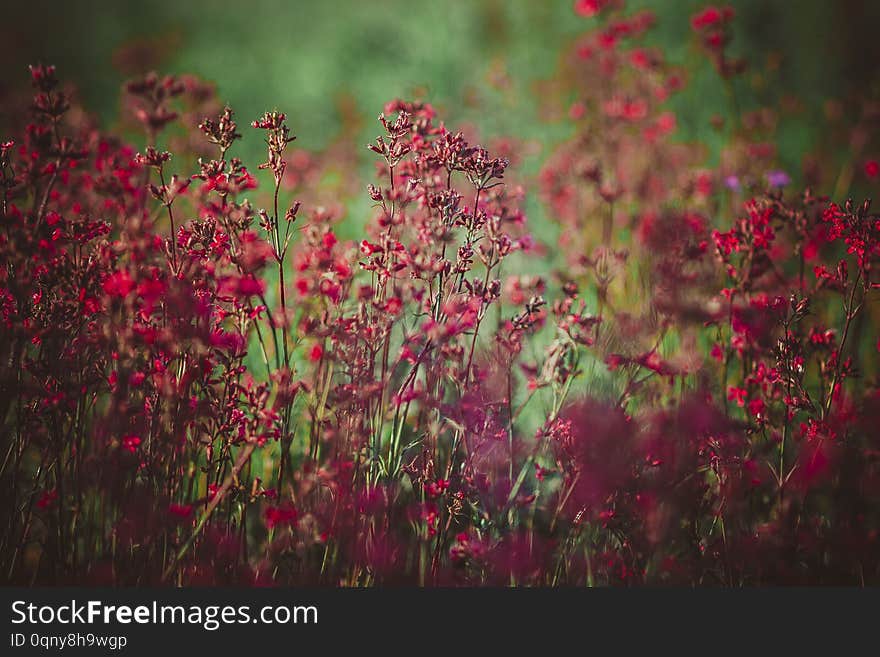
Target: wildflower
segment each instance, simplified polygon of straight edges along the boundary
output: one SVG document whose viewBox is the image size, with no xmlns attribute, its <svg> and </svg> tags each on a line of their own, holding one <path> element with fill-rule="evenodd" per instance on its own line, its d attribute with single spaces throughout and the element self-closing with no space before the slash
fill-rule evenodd
<svg viewBox="0 0 880 657">
<path fill-rule="evenodd" d="M 748 394 L 746 389 L 739 387 L 731 386 L 728 390 L 728 394 L 727 398 L 731 401 L 736 401 L 738 406 L 743 407 L 745 404 L 745 400 Z"/>
<path fill-rule="evenodd" d="M 121 441 L 121 445 L 123 449 L 133 454 L 136 452 L 141 443 L 141 437 L 135 434 L 129 434 L 122 437 Z"/>
<path fill-rule="evenodd" d="M 759 398 L 754 398 L 749 402 L 748 407 L 749 413 L 753 416 L 757 418 L 762 418 L 764 414 L 765 410 L 765 405 L 763 400 Z"/>
<path fill-rule="evenodd" d="M 294 524 L 297 518 L 296 510 L 291 507 L 280 507 L 268 506 L 264 512 L 264 521 L 267 529 L 274 529 L 280 526 Z"/>
<path fill-rule="evenodd" d="M 377 253 L 383 252 L 382 247 L 376 244 L 371 243 L 366 240 L 363 240 L 360 245 L 360 250 L 364 255 L 371 256 Z"/>
<path fill-rule="evenodd" d="M 734 17 L 733 11 L 729 6 L 722 9 L 717 8 L 713 6 L 708 6 L 701 11 L 693 15 L 691 19 L 691 25 L 694 30 L 700 30 L 708 27 L 712 27 L 729 20 Z"/>
<path fill-rule="evenodd" d="M 311 362 L 317 362 L 321 360 L 324 354 L 323 346 L 319 344 L 315 344 L 309 351 L 308 357 Z"/>
<path fill-rule="evenodd" d="M 185 504 L 184 505 L 171 503 L 168 507 L 168 511 L 169 515 L 175 518 L 183 520 L 188 519 L 192 513 L 192 505 Z"/>
<path fill-rule="evenodd" d="M 574 9 L 577 14 L 583 17 L 592 17 L 599 13 L 608 0 L 575 0 Z"/>
<path fill-rule="evenodd" d="M 135 282 L 129 273 L 123 270 L 115 272 L 106 278 L 103 284 L 103 291 L 111 297 L 125 298 L 135 289 Z"/>
<path fill-rule="evenodd" d="M 791 183 L 791 179 L 786 172 L 779 170 L 775 170 L 768 173 L 766 177 L 769 186 L 779 188 L 787 186 Z"/>
<path fill-rule="evenodd" d="M 44 510 L 48 509 L 55 505 L 59 496 L 57 488 L 43 491 L 36 503 L 37 508 Z"/>
</svg>

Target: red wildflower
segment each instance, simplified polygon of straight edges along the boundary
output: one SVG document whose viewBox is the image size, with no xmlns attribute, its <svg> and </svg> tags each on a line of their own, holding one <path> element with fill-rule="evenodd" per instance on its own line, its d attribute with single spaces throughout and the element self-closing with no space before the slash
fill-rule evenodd
<svg viewBox="0 0 880 657">
<path fill-rule="evenodd" d="M 574 11 L 579 15 L 585 17 L 592 17 L 599 13 L 608 0 L 576 0 L 574 4 Z"/>
<path fill-rule="evenodd" d="M 728 390 L 728 400 L 736 401 L 739 407 L 745 406 L 745 400 L 747 396 L 747 390 L 739 387 L 731 386 Z"/>
<path fill-rule="evenodd" d="M 291 525 L 295 523 L 297 516 L 296 510 L 291 507 L 276 507 L 270 506 L 265 509 L 264 514 L 264 519 L 267 529 L 273 529 L 279 526 L 286 525 Z"/>
<path fill-rule="evenodd" d="M 185 505 L 171 503 L 168 507 L 168 512 L 172 517 L 184 520 L 190 517 L 193 509 L 192 505 L 184 504 Z"/>
<path fill-rule="evenodd" d="M 37 508 L 44 510 L 54 506 L 59 497 L 57 489 L 54 488 L 50 490 L 43 491 L 36 503 Z"/>
<path fill-rule="evenodd" d="M 123 270 L 112 273 L 105 279 L 102 287 L 105 293 L 112 297 L 124 298 L 128 296 L 135 287 L 135 282 L 131 276 L 127 271 Z"/>
<path fill-rule="evenodd" d="M 121 443 L 122 448 L 131 453 L 135 453 L 142 442 L 140 436 L 133 434 L 122 436 Z"/>
<path fill-rule="evenodd" d="M 314 344 L 309 351 L 308 357 L 311 362 L 317 362 L 321 360 L 324 354 L 324 347 L 320 344 Z"/>
</svg>

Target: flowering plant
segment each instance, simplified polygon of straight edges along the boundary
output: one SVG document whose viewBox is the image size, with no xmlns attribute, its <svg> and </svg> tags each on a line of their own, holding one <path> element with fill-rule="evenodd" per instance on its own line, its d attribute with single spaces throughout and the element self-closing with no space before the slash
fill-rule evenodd
<svg viewBox="0 0 880 657">
<path fill-rule="evenodd" d="M 879 285 L 880 217 L 864 203 L 795 191 L 761 136 L 769 117 L 743 116 L 714 168 L 697 147 L 673 141 L 677 120 L 666 102 L 687 90 L 685 72 L 639 42 L 655 23 L 651 13 L 626 14 L 622 1 L 576 2 L 575 12 L 597 23 L 575 46 L 554 88 L 567 98 L 575 135 L 549 156 L 536 184 L 550 214 L 562 228 L 557 269 L 546 276 L 528 266 L 546 247 L 531 235 L 510 163 L 445 126 L 428 103 L 393 101 L 379 114 L 375 177 L 366 187 L 372 214 L 359 240 L 342 240 L 334 209 L 297 200 L 291 180 L 320 184 L 297 156 L 286 114 L 270 110 L 246 128 L 196 78 L 148 75 L 125 85 L 125 104 L 145 133 L 138 147 L 99 129 L 74 106 L 51 66 L 32 66 L 33 105 L 17 137 L 0 143 L 0 405 L 4 504 L 0 564 L 7 579 L 19 583 L 422 585 L 483 585 L 876 583 L 880 577 L 880 445 L 874 426 L 880 407 L 876 376 L 878 339 L 869 313 Z M 709 7 L 690 20 L 696 40 L 726 84 L 746 69 L 729 54 L 734 11 Z M 253 167 L 236 157 L 238 141 L 249 133 L 264 137 L 267 159 Z M 880 169 L 871 159 L 860 168 L 872 180 Z M 179 144 L 175 158 L 162 144 Z"/>
</svg>

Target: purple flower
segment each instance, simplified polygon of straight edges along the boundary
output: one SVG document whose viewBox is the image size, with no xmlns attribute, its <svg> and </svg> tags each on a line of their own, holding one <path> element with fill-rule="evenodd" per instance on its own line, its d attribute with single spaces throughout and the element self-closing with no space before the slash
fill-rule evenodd
<svg viewBox="0 0 880 657">
<path fill-rule="evenodd" d="M 766 173 L 766 180 L 770 186 L 780 188 L 790 184 L 791 180 L 790 176 L 785 172 L 781 170 L 777 170 Z"/>
<path fill-rule="evenodd" d="M 732 191 L 739 191 L 741 187 L 741 183 L 737 175 L 731 175 L 726 177 L 724 183 L 727 188 Z"/>
</svg>

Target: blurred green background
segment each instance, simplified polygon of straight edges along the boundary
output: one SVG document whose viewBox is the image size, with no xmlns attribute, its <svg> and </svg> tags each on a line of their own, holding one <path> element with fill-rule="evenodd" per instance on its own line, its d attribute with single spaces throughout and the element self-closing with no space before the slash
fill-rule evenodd
<svg viewBox="0 0 880 657">
<path fill-rule="evenodd" d="M 110 120 L 116 115 L 119 85 L 128 76 L 119 57 L 121 47 L 136 45 L 163 53 L 149 55 L 147 64 L 162 72 L 193 73 L 217 83 L 222 98 L 231 102 L 241 117 L 253 117 L 273 106 L 288 111 L 303 147 L 320 148 L 338 127 L 340 98 L 350 98 L 358 110 L 372 117 L 389 98 L 417 94 L 441 107 L 452 121 L 475 119 L 486 133 L 542 135 L 530 89 L 533 82 L 554 75 L 562 47 L 596 22 L 574 15 L 572 0 L 349 0 L 305 1 L 297 0 L 104 2 L 31 0 L 3 3 L 2 84 L 8 87 L 26 79 L 25 65 L 40 60 L 57 64 L 61 75 L 76 82 L 87 106 Z M 850 85 L 872 83 L 880 60 L 880 3 L 869 0 L 813 0 L 785 1 L 747 0 L 731 3 L 737 10 L 735 48 L 757 65 L 774 52 L 782 55 L 780 77 L 783 87 L 772 93 L 794 93 L 810 104 L 845 92 Z M 695 56 L 688 17 L 707 2 L 696 0 L 629 1 L 633 9 L 649 7 L 659 18 L 652 37 L 676 62 Z M 724 109 L 708 92 L 681 122 L 684 131 L 699 130 L 699 116 Z M 715 75 L 690 81 L 711 93 Z M 492 77 L 507 77 L 503 94 L 490 84 Z"/>
<path fill-rule="evenodd" d="M 552 78 L 568 45 L 597 22 L 574 14 L 572 0 L 341 0 L 318 2 L 270 0 L 233 1 L 63 2 L 32 0 L 5 3 L 0 31 L 0 97 L 27 82 L 26 64 L 38 61 L 57 64 L 60 76 L 76 83 L 85 105 L 112 125 L 119 113 L 119 88 L 123 80 L 142 69 L 195 74 L 217 84 L 221 100 L 231 103 L 242 124 L 272 107 L 286 112 L 300 148 L 317 150 L 332 142 L 344 123 L 360 137 L 349 145 L 364 164 L 371 159 L 363 145 L 377 134 L 376 115 L 388 99 L 416 97 L 434 103 L 449 125 L 467 125 L 483 139 L 506 134 L 528 142 L 520 173 L 534 174 L 554 143 L 570 135 L 570 122 L 542 115 L 535 83 Z M 748 58 L 753 70 L 735 83 L 744 110 L 795 95 L 806 109 L 783 124 L 779 133 L 780 163 L 796 176 L 804 153 L 821 137 L 818 119 L 825 99 L 875 87 L 880 57 L 880 2 L 865 0 L 818 0 L 778 1 L 744 0 L 731 3 L 737 10 L 733 51 Z M 701 58 L 688 23 L 692 13 L 708 3 L 698 0 L 629 1 L 630 9 L 650 8 L 658 19 L 649 41 L 664 48 L 671 62 L 697 64 L 686 91 L 670 103 L 678 115 L 677 139 L 704 141 L 716 156 L 721 137 L 709 126 L 712 115 L 730 110 L 719 76 Z M 262 146 L 259 135 L 246 129 L 239 155 L 259 157 Z M 778 63 L 772 79 L 757 74 L 770 61 Z M 543 212 L 532 194 L 526 209 L 534 216 Z"/>
</svg>

